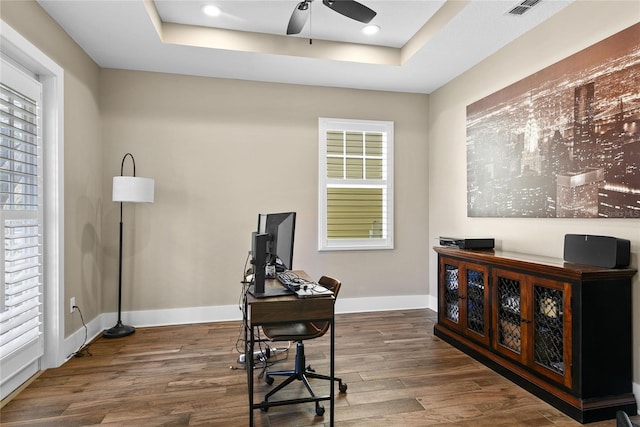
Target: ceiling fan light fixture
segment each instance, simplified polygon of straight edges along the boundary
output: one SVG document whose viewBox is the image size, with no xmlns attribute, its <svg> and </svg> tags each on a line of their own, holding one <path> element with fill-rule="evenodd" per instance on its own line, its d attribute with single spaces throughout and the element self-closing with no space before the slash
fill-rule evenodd
<svg viewBox="0 0 640 427">
<path fill-rule="evenodd" d="M 216 6 L 211 4 L 207 4 L 202 7 L 202 10 L 205 15 L 213 17 L 219 16 L 221 14 L 221 10 Z"/>
<path fill-rule="evenodd" d="M 378 33 L 381 29 L 378 25 L 370 24 L 363 27 L 362 26 L 361 32 L 366 35 L 374 35 Z"/>
</svg>

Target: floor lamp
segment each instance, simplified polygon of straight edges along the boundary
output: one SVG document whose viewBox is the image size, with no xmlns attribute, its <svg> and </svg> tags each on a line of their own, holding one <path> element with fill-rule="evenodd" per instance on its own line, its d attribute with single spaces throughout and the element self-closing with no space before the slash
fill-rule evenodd
<svg viewBox="0 0 640 427">
<path fill-rule="evenodd" d="M 118 338 L 130 335 L 135 332 L 135 327 L 122 324 L 121 316 L 122 294 L 122 257 L 123 235 L 123 203 L 152 203 L 154 200 L 154 179 L 148 178 L 136 177 L 135 168 L 135 160 L 131 153 L 126 153 L 122 160 L 121 167 L 121 175 L 113 178 L 113 183 L 112 200 L 116 202 L 120 202 L 119 245 L 119 264 L 118 287 L 118 317 L 117 324 L 113 327 L 103 331 L 104 338 Z M 133 164 L 133 176 L 123 176 L 123 170 L 126 157 L 130 157 Z"/>
</svg>

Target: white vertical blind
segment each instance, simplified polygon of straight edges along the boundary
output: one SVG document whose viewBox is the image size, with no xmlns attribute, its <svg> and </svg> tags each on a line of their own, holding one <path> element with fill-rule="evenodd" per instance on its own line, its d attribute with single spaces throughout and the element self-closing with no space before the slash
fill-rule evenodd
<svg viewBox="0 0 640 427">
<path fill-rule="evenodd" d="M 0 259 L 3 269 L 0 279 L 0 362 L 3 382 L 24 366 L 41 357 L 43 351 L 42 322 L 42 175 L 40 137 L 40 124 L 38 100 L 25 95 L 7 84 L 3 81 L 0 87 L 0 243 L 1 248 Z M 38 95 L 40 87 L 37 81 L 32 81 Z"/>
</svg>

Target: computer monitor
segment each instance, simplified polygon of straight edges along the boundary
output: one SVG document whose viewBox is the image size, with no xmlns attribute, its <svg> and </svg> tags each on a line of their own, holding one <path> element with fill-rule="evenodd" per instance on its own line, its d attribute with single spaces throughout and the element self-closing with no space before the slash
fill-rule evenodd
<svg viewBox="0 0 640 427">
<path fill-rule="evenodd" d="M 252 233 L 251 250 L 251 254 L 254 273 L 253 278 L 253 282 L 250 292 L 257 297 L 269 296 L 265 288 L 265 271 L 268 264 L 274 266 L 276 271 L 292 270 L 292 263 L 295 227 L 296 212 L 288 212 L 290 213 L 266 214 L 260 214 L 258 217 L 258 227 L 257 231 Z"/>
<path fill-rule="evenodd" d="M 258 218 L 258 234 L 268 234 L 267 253 L 267 264 L 274 265 L 277 271 L 292 270 L 292 263 L 294 243 L 296 212 L 288 212 L 286 213 L 264 214 L 260 214 Z"/>
</svg>

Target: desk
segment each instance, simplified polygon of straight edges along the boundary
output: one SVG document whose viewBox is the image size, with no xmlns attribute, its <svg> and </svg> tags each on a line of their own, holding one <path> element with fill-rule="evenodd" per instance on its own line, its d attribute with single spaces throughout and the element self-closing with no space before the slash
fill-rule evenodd
<svg viewBox="0 0 640 427">
<path fill-rule="evenodd" d="M 334 426 L 334 408 L 335 394 L 333 381 L 334 375 L 334 344 L 335 340 L 334 325 L 334 296 L 326 296 L 301 299 L 294 295 L 281 296 L 262 298 L 256 298 L 247 291 L 244 300 L 243 321 L 244 325 L 245 353 L 249 401 L 249 425 L 253 426 L 254 416 L 254 410 L 284 405 L 330 400 L 330 425 Z M 330 375 L 331 379 L 329 395 L 287 400 L 254 403 L 254 366 L 253 355 L 255 340 L 255 329 L 261 325 L 296 322 L 303 321 L 330 321 Z M 282 286 L 276 279 L 265 280 L 265 287 Z M 302 271 L 294 272 L 300 277 L 310 280 L 307 274 Z"/>
</svg>

